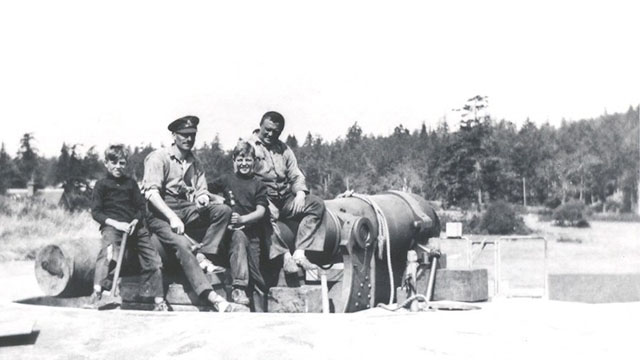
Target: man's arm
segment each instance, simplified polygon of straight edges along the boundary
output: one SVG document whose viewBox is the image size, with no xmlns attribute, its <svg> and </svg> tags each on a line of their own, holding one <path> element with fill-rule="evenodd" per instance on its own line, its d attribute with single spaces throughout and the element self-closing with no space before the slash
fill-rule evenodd
<svg viewBox="0 0 640 360">
<path fill-rule="evenodd" d="M 173 231 L 180 235 L 184 233 L 184 224 L 181 219 L 177 216 L 173 210 L 168 207 L 158 192 L 152 192 L 148 198 L 149 203 L 169 220 L 170 225 Z"/>
<path fill-rule="evenodd" d="M 144 163 L 143 189 L 145 197 L 150 204 L 152 206 L 167 218 L 172 228 L 178 234 L 184 234 L 184 224 L 180 218 L 165 203 L 160 193 L 163 188 L 165 182 L 164 167 L 165 167 L 164 160 L 159 149 L 148 155 Z"/>
<path fill-rule="evenodd" d="M 286 174 L 291 186 L 291 189 L 295 196 L 293 203 L 292 212 L 295 215 L 303 211 L 305 203 L 306 195 L 309 191 L 306 185 L 306 180 L 304 175 L 298 167 L 297 160 L 292 150 L 287 145 L 287 147 L 283 154 L 286 166 Z"/>
<path fill-rule="evenodd" d="M 210 197 L 211 195 L 208 189 L 206 178 L 204 171 L 201 167 L 200 163 L 196 158 L 193 163 L 195 174 L 194 184 L 195 190 L 195 201 L 198 206 L 206 206 L 211 201 Z"/>
<path fill-rule="evenodd" d="M 298 166 L 296 157 L 292 150 L 287 146 L 283 154 L 286 166 L 285 173 L 289 181 L 293 193 L 297 193 L 301 191 L 305 193 L 305 194 L 309 192 L 306 183 L 306 179 L 304 175 Z"/>
</svg>

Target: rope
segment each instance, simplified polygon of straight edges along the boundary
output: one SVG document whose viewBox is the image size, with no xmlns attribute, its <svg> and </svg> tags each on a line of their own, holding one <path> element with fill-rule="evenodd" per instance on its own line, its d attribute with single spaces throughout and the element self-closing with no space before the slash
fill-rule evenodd
<svg viewBox="0 0 640 360">
<path fill-rule="evenodd" d="M 325 209 L 325 212 L 328 213 L 335 224 L 335 227 L 338 234 L 338 239 L 339 237 L 341 224 L 337 216 L 332 212 L 328 209 Z M 318 265 L 321 269 L 326 270 L 328 270 L 332 268 L 334 264 L 332 259 L 330 264 L 327 266 Z"/>
<path fill-rule="evenodd" d="M 390 282 L 390 297 L 388 303 L 390 307 L 395 296 L 395 288 L 392 264 L 391 261 L 391 246 L 388 225 L 386 218 L 380 207 L 368 196 L 366 195 L 354 193 L 353 191 L 348 191 L 337 196 L 337 198 L 352 197 L 359 199 L 371 206 L 374 211 L 378 225 L 378 246 L 380 250 L 378 254 L 379 259 L 382 259 L 382 247 L 386 247 L 387 263 Z"/>
<path fill-rule="evenodd" d="M 378 307 L 391 311 L 396 311 L 402 308 L 406 307 L 411 303 L 416 300 L 426 302 L 428 303 L 425 296 L 420 294 L 416 294 L 407 299 L 403 302 L 400 304 L 394 306 L 391 304 L 379 304 Z"/>
</svg>

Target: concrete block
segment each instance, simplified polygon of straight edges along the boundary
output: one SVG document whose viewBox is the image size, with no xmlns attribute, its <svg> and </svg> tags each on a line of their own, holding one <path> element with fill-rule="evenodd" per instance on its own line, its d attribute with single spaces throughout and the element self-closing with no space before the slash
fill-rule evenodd
<svg viewBox="0 0 640 360">
<path fill-rule="evenodd" d="M 186 279 L 182 276 L 167 276 L 165 279 L 165 298 L 170 304 L 197 305 L 202 304 L 197 295 L 191 289 Z M 121 277 L 119 289 L 123 302 L 138 303 L 153 303 L 153 297 L 146 284 L 141 283 L 139 275 Z M 224 284 L 227 276 L 225 272 L 210 273 L 205 275 L 213 287 L 218 294 L 227 298 L 228 295 Z"/>
<path fill-rule="evenodd" d="M 445 300 L 467 302 L 476 302 L 488 300 L 488 274 L 486 269 L 457 270 L 455 269 L 437 269 L 434 284 L 433 296 L 431 300 L 436 301 Z M 425 269 L 419 272 L 417 282 L 417 293 L 425 295 L 427 291 L 430 269 Z M 400 303 L 407 299 L 407 295 L 405 289 L 397 288 L 397 302 Z"/>
<path fill-rule="evenodd" d="M 321 286 L 316 286 L 304 285 L 296 288 L 282 287 L 274 287 L 269 290 L 268 301 L 268 312 L 283 313 L 322 313 L 322 305 Z"/>
<path fill-rule="evenodd" d="M 169 284 L 165 297 L 166 301 L 173 306 L 174 305 L 208 305 L 207 303 L 202 301 L 195 292 L 191 289 L 189 285 L 177 283 Z M 216 285 L 212 287 L 216 293 L 224 298 L 228 298 L 228 289 L 224 286 Z"/>
<path fill-rule="evenodd" d="M 549 274 L 549 299 L 552 300 L 595 303 L 631 302 L 640 301 L 640 273 L 634 273 L 630 274 Z"/>
</svg>

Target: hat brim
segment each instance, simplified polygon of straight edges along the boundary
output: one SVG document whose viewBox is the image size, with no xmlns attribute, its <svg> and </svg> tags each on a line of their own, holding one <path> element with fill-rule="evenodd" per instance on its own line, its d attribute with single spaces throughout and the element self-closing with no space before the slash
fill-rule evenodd
<svg viewBox="0 0 640 360">
<path fill-rule="evenodd" d="M 197 129 L 193 128 L 186 128 L 188 129 L 183 129 L 175 131 L 174 132 L 181 134 L 193 134 L 197 133 Z"/>
</svg>

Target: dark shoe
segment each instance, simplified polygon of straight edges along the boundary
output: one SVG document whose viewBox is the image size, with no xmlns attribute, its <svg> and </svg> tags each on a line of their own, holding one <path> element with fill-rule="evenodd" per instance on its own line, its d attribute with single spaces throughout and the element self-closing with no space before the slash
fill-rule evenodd
<svg viewBox="0 0 640 360">
<path fill-rule="evenodd" d="M 237 304 L 247 306 L 251 303 L 244 290 L 244 289 L 239 288 L 235 288 L 232 290 L 231 297 L 232 301 Z"/>
<path fill-rule="evenodd" d="M 295 260 L 291 257 L 289 257 L 284 259 L 283 266 L 284 272 L 290 274 L 299 272 L 298 271 L 298 266 Z"/>
<path fill-rule="evenodd" d="M 165 312 L 171 311 L 171 309 L 169 305 L 166 301 L 162 301 L 161 303 L 154 303 L 154 307 L 152 311 Z"/>
</svg>

